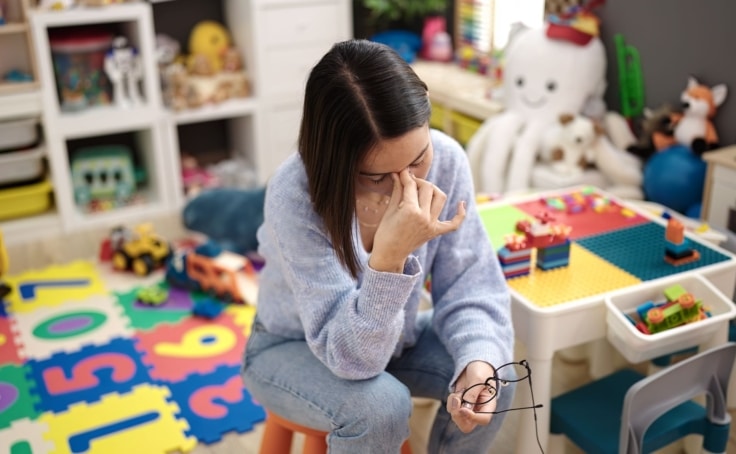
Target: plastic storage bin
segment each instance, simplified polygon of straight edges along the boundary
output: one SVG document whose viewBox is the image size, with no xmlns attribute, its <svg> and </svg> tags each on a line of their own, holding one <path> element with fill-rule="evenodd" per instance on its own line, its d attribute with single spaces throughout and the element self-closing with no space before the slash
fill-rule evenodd
<svg viewBox="0 0 736 454">
<path fill-rule="evenodd" d="M 111 103 L 111 86 L 104 69 L 104 59 L 107 51 L 111 48 L 113 36 L 108 31 L 91 28 L 69 28 L 50 32 L 49 37 L 57 88 L 62 111 L 76 111 L 97 105 L 107 105 Z"/>
<path fill-rule="evenodd" d="M 0 190 L 0 221 L 32 215 L 39 214 L 49 209 L 51 204 L 51 199 L 50 195 L 52 188 L 51 183 L 47 180 L 40 181 L 42 182 L 26 185 L 13 187 Z"/>
<path fill-rule="evenodd" d="M 43 175 L 44 167 L 43 157 L 44 153 L 42 148 L 31 149 L 5 153 L 0 154 L 0 186 L 9 184 L 25 182 L 37 179 Z"/>
<path fill-rule="evenodd" d="M 629 362 L 637 363 L 680 351 L 703 343 L 709 340 L 721 324 L 736 316 L 736 305 L 726 296 L 704 278 L 696 274 L 684 276 L 673 276 L 669 278 L 644 283 L 612 293 L 606 297 L 607 316 L 607 338 Z M 702 304 L 710 311 L 711 317 L 652 334 L 646 334 L 639 331 L 624 314 L 635 314 L 637 306 L 649 301 L 660 302 L 665 300 L 664 289 L 678 283 L 704 303 Z"/>
<path fill-rule="evenodd" d="M 4 121 L 0 122 L 0 152 L 11 151 L 31 147 L 37 144 L 39 140 L 38 129 L 38 120 L 34 118 L 23 119 L 8 121 Z M 0 164 L 0 171 L 3 169 Z"/>
</svg>

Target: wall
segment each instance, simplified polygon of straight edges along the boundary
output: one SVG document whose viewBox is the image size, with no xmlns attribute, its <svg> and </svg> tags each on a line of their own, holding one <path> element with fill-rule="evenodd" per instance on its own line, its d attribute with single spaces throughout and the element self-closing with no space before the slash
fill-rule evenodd
<svg viewBox="0 0 736 454">
<path fill-rule="evenodd" d="M 645 105 L 655 108 L 668 101 L 679 108 L 679 95 L 685 88 L 688 76 L 693 75 L 706 85 L 727 84 L 730 93 L 718 112 L 715 123 L 723 145 L 736 143 L 736 59 L 729 49 L 736 40 L 736 2 L 729 0 L 610 0 L 597 11 L 602 20 L 602 37 L 608 53 L 608 83 L 607 100 L 611 110 L 618 110 L 620 105 L 619 98 L 617 69 L 613 36 L 617 33 L 622 33 L 627 43 L 637 48 L 640 54 L 645 90 Z"/>
</svg>

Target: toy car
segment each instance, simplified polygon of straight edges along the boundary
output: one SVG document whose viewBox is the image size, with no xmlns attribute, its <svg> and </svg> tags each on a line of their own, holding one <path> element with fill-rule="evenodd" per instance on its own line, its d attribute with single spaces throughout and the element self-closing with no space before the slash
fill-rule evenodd
<svg viewBox="0 0 736 454">
<path fill-rule="evenodd" d="M 136 296 L 138 302 L 145 305 L 154 306 L 158 306 L 167 302 L 168 300 L 168 291 L 165 289 L 157 285 L 146 287 L 139 289 Z"/>
<path fill-rule="evenodd" d="M 171 254 L 171 247 L 168 242 L 154 232 L 151 224 L 141 224 L 132 229 L 121 226 L 116 228 L 111 232 L 110 237 L 103 242 L 100 258 L 103 261 L 111 259 L 114 269 L 121 271 L 132 270 L 136 275 L 143 276 L 149 275 L 153 270 L 164 265 Z"/>
</svg>

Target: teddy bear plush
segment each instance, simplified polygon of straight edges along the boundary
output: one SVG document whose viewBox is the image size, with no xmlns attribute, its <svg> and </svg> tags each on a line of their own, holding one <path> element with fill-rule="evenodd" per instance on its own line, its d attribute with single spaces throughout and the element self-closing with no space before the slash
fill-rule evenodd
<svg viewBox="0 0 736 454">
<path fill-rule="evenodd" d="M 594 121 L 581 115 L 561 114 L 558 122 L 553 125 L 543 138 L 540 156 L 542 162 L 549 162 L 553 170 L 561 175 L 576 178 L 582 176 L 584 170 L 593 164 L 595 160 L 595 143 L 604 132 Z"/>
<path fill-rule="evenodd" d="M 641 163 L 637 157 L 625 151 L 624 142 L 630 143 L 634 141 L 633 135 L 629 133 L 628 137 L 618 133 L 612 134 L 613 129 L 622 129 L 616 124 L 624 121 L 616 115 L 607 114 L 602 122 L 597 121 L 582 115 L 561 114 L 558 120 L 543 136 L 538 159 L 531 170 L 531 186 L 535 189 L 553 189 L 577 185 L 593 185 L 619 197 L 638 200 L 643 198 Z M 617 137 L 622 143 L 614 143 L 609 136 Z"/>
</svg>

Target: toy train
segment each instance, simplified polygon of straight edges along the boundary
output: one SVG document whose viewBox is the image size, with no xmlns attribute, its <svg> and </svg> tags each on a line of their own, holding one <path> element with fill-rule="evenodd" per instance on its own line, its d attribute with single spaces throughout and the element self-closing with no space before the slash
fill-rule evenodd
<svg viewBox="0 0 736 454">
<path fill-rule="evenodd" d="M 258 288 L 255 269 L 250 261 L 244 256 L 224 250 L 214 243 L 209 242 L 198 246 L 191 250 L 176 251 L 167 264 L 166 271 L 166 279 L 173 286 L 204 291 L 224 301 L 256 305 Z"/>
</svg>

